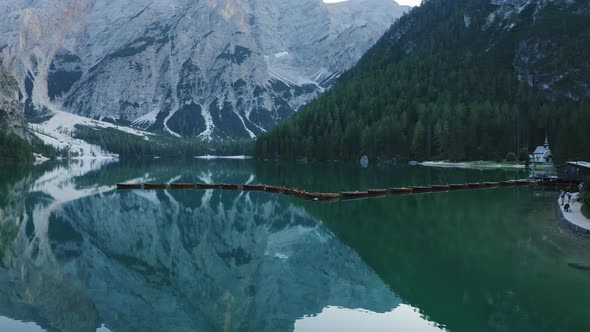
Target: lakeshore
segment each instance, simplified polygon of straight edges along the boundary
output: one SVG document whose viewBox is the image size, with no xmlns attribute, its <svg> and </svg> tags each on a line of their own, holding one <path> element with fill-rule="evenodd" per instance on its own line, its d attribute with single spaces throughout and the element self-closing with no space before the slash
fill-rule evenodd
<svg viewBox="0 0 590 332">
<path fill-rule="evenodd" d="M 461 162 L 439 161 L 425 161 L 417 164 L 427 167 L 450 168 L 477 169 L 476 170 L 505 169 L 519 169 L 523 170 L 527 168 L 527 167 L 524 163 L 514 162 L 506 162 L 484 161 L 471 161 Z M 543 171 L 554 170 L 554 166 L 551 164 L 543 164 L 539 163 L 535 164 L 531 163 L 529 166 L 532 170 Z"/>
<path fill-rule="evenodd" d="M 580 194 L 576 193 L 572 195 L 570 206 L 571 212 L 565 212 L 559 198 L 557 200 L 559 209 L 563 220 L 565 221 L 568 226 L 576 232 L 586 236 L 590 236 L 590 220 L 584 216 L 582 212 L 582 208 L 583 204 L 577 200 L 579 195 Z"/>
<path fill-rule="evenodd" d="M 428 167 L 451 168 L 479 169 L 500 169 L 504 168 L 517 169 L 525 169 L 526 167 L 524 164 L 507 162 L 476 161 L 464 162 L 435 161 L 426 161 L 419 163 L 419 165 Z"/>
</svg>

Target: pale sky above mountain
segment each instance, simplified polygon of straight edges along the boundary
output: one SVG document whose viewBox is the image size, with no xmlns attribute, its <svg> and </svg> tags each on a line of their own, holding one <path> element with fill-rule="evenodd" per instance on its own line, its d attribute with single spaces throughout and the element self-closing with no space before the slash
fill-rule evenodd
<svg viewBox="0 0 590 332">
<path fill-rule="evenodd" d="M 401 5 L 417 6 L 420 5 L 420 4 L 422 0 L 397 0 L 395 1 Z M 324 0 L 325 3 L 333 3 L 345 1 L 349 1 L 347 0 Z"/>
</svg>

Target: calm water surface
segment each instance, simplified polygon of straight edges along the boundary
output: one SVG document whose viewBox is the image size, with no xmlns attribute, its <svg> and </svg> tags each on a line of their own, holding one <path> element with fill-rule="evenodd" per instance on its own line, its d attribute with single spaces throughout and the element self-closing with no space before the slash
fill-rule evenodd
<svg viewBox="0 0 590 332">
<path fill-rule="evenodd" d="M 25 170 L 3 165 L 0 174 L 0 331 L 478 331 L 590 331 L 590 271 L 572 269 L 567 263 L 590 264 L 590 240 L 580 239 L 562 227 L 553 191 L 532 187 L 506 188 L 409 195 L 330 203 L 310 202 L 280 195 L 211 190 L 193 191 L 115 191 L 115 184 L 122 181 L 258 183 L 285 185 L 325 192 L 410 185 L 513 179 L 528 176 L 525 171 L 509 170 L 486 171 L 416 167 L 360 167 L 336 164 L 304 165 L 260 163 L 254 161 L 134 162 L 84 162 L 43 166 Z"/>
</svg>

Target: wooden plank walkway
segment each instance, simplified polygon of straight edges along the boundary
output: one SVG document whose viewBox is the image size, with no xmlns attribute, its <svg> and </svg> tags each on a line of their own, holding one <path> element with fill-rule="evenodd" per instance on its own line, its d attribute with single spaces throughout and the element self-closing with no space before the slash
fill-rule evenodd
<svg viewBox="0 0 590 332">
<path fill-rule="evenodd" d="M 172 183 L 168 184 L 162 183 L 123 183 L 117 184 L 117 190 L 212 190 L 253 191 L 265 192 L 288 195 L 304 199 L 319 201 L 332 201 L 373 197 L 381 197 L 388 194 L 397 195 L 405 195 L 409 194 L 464 190 L 473 190 L 497 187 L 522 186 L 537 184 L 540 181 L 531 179 L 523 179 L 519 180 L 512 180 L 497 182 L 491 182 L 456 184 L 423 186 L 415 186 L 384 189 L 371 189 L 360 191 L 349 191 L 338 193 L 325 193 L 311 192 L 295 188 L 258 184 L 254 185 L 248 184 L 221 184 L 199 183 Z"/>
</svg>

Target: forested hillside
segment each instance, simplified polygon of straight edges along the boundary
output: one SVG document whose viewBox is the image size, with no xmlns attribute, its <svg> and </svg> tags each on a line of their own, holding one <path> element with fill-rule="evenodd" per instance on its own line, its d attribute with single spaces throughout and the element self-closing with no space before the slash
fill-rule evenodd
<svg viewBox="0 0 590 332">
<path fill-rule="evenodd" d="M 495 160 L 503 159 L 511 152 L 517 154 L 524 149 L 530 150 L 548 135 L 557 160 L 590 158 L 590 95 L 590 4 L 586 1 L 530 1 L 448 0 L 427 0 L 398 20 L 370 51 L 326 93 L 274 129 L 258 138 L 256 148 L 257 157 L 288 159 L 310 157 L 318 160 L 355 159 L 363 153 L 375 158 L 409 157 L 414 159 Z"/>
<path fill-rule="evenodd" d="M 166 158 L 192 159 L 196 156 L 205 155 L 223 155 L 227 156 L 246 155 L 252 155 L 253 143 L 251 140 L 239 140 L 220 142 L 207 142 L 195 137 L 191 138 L 179 138 L 161 135 L 152 135 L 148 141 L 142 137 L 120 131 L 113 128 L 104 128 L 100 129 L 77 125 L 74 136 L 79 139 L 99 146 L 108 151 L 118 154 L 121 159 L 139 159 L 147 157 L 151 158 L 155 156 Z"/>
</svg>

